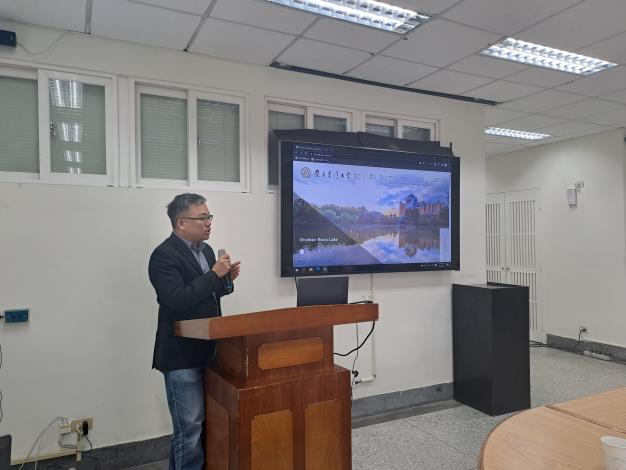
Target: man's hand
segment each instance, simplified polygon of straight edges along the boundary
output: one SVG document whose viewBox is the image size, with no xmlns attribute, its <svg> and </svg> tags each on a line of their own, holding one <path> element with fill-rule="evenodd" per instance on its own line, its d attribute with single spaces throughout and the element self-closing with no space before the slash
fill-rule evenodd
<svg viewBox="0 0 626 470">
<path fill-rule="evenodd" d="M 231 269 L 231 265 L 230 256 L 226 254 L 217 259 L 216 263 L 213 265 L 212 270 L 214 272 L 221 278 L 228 273 Z"/>
<path fill-rule="evenodd" d="M 230 273 L 231 271 L 231 277 L 233 281 L 239 276 L 240 270 L 240 261 L 235 261 L 237 262 L 232 263 Z"/>
</svg>

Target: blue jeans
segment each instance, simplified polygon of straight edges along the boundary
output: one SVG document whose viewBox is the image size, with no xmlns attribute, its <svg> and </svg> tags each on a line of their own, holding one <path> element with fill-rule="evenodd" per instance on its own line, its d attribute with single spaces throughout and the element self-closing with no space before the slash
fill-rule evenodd
<svg viewBox="0 0 626 470">
<path fill-rule="evenodd" d="M 170 448 L 169 470 L 202 470 L 204 466 L 204 453 L 202 439 L 205 414 L 204 399 L 203 368 L 193 368 L 168 371 L 164 372 L 167 399 L 173 426 L 173 435 Z"/>
</svg>

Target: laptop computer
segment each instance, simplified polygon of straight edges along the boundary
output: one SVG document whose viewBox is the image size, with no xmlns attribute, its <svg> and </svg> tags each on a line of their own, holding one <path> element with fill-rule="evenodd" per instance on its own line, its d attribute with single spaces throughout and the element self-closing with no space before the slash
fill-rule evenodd
<svg viewBox="0 0 626 470">
<path fill-rule="evenodd" d="M 297 306 L 324 305 L 343 304 L 347 304 L 348 298 L 348 276 L 334 276 L 332 277 L 310 277 L 297 279 Z"/>
</svg>

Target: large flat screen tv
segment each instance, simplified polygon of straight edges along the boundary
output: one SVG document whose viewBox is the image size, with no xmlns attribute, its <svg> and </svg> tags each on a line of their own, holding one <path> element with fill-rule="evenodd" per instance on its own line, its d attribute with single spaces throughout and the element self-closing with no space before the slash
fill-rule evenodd
<svg viewBox="0 0 626 470">
<path fill-rule="evenodd" d="M 359 273 L 449 270 L 459 270 L 459 158 L 452 156 L 442 156 L 378 149 L 289 141 L 280 141 L 280 187 L 281 277 Z"/>
</svg>

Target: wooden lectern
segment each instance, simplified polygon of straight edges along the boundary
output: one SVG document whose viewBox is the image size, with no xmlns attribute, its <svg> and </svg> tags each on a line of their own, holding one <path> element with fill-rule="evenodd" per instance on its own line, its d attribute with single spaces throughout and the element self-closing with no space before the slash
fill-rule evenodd
<svg viewBox="0 0 626 470">
<path fill-rule="evenodd" d="M 333 325 L 372 321 L 378 320 L 378 304 L 339 305 L 297 307 L 222 317 L 175 322 L 175 336 L 219 341 L 214 365 L 205 370 L 206 438 L 205 442 L 206 470 L 351 470 L 351 416 L 350 371 L 333 363 Z"/>
</svg>

